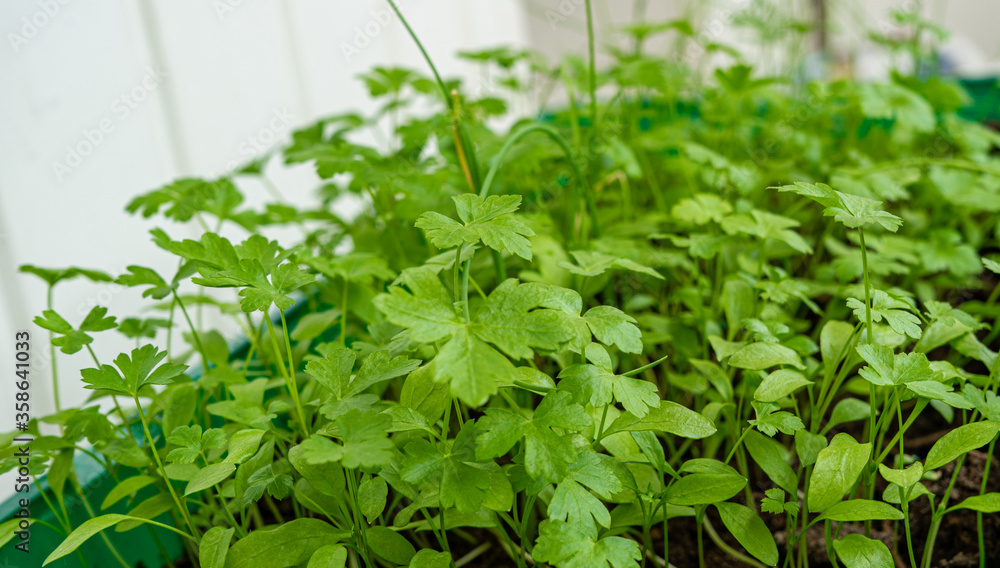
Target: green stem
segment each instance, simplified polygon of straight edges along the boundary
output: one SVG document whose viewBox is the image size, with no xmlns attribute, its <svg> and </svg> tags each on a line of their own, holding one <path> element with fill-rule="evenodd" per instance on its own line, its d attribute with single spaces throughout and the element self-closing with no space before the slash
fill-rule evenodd
<svg viewBox="0 0 1000 568">
<path fill-rule="evenodd" d="M 342 347 L 346 347 L 346 332 L 349 290 L 349 282 L 345 277 L 342 295 L 340 321 L 340 343 Z M 289 357 L 291 352 L 289 348 Z"/>
<path fill-rule="evenodd" d="M 668 519 L 667 511 L 665 501 L 663 507 L 663 518 L 662 522 L 663 528 L 664 561 L 669 565 L 669 542 Z M 655 517 L 655 508 L 653 514 Z"/>
<path fill-rule="evenodd" d="M 704 517 L 703 522 L 704 527 L 710 538 L 718 547 L 731 557 L 755 568 L 767 568 L 764 564 L 754 559 L 739 552 L 727 544 L 718 534 L 708 519 Z"/>
<path fill-rule="evenodd" d="M 112 393 L 111 397 L 118 413 L 123 421 L 123 425 L 127 428 L 131 425 L 131 421 L 129 418 L 124 412 L 119 403 L 116 395 Z M 100 369 L 101 365 L 95 353 L 89 344 L 85 346 L 92 358 L 97 368 Z M 100 461 L 99 459 L 94 461 Z"/>
<path fill-rule="evenodd" d="M 442 506 L 439 510 L 439 524 L 438 528 L 441 533 L 441 543 L 445 553 L 446 551 L 451 559 L 452 565 L 454 565 L 454 561 L 451 553 L 446 526 L 446 509 Z"/>
<path fill-rule="evenodd" d="M 876 460 L 876 463 L 882 463 L 888 455 L 892 447 L 900 436 L 905 435 L 905 433 L 913 423 L 928 403 L 928 399 L 918 399 L 916 405 L 907 419 L 903 426 L 902 432 L 897 432 L 896 434 Z"/>
<path fill-rule="evenodd" d="M 570 147 L 563 137 L 550 126 L 536 123 L 527 125 L 519 129 L 510 135 L 498 153 L 481 187 L 479 195 L 485 199 L 489 194 L 499 169 L 504 162 L 506 156 L 517 142 L 522 138 L 534 132 L 539 132 L 546 135 L 556 143 L 564 153 L 580 183 L 584 185 L 584 198 L 591 216 L 592 231 L 595 238 L 599 237 L 600 233 L 597 221 L 596 206 L 588 178 L 584 175 L 582 170 L 574 159 Z M 576 210 L 576 199 L 572 199 L 568 210 L 571 217 L 575 222 Z"/>
<path fill-rule="evenodd" d="M 874 498 L 874 470 L 875 464 L 874 459 L 876 451 L 875 439 L 876 435 L 876 392 L 874 383 L 869 383 L 869 404 L 870 408 L 869 425 L 869 439 L 872 449 L 865 483 L 868 490 L 868 499 Z M 874 344 L 872 316 L 871 289 L 866 243 L 863 228 L 859 228 L 859 237 L 862 256 L 863 279 L 864 283 L 867 339 L 867 344 Z M 871 521 L 865 521 L 865 533 L 866 537 L 871 537 Z"/>
<path fill-rule="evenodd" d="M 172 293 L 184 316 L 191 330 L 196 347 L 202 359 L 203 368 L 203 372 L 207 372 L 209 370 L 208 363 L 208 359 L 198 333 L 184 305 L 175 289 Z"/>
<path fill-rule="evenodd" d="M 832 525 L 831 521 L 827 520 L 824 523 L 824 538 L 827 555 L 833 568 L 838 568 L 838 564 L 836 558 L 836 554 L 833 548 Z"/>
<path fill-rule="evenodd" d="M 162 463 L 152 436 L 150 432 L 147 419 L 143 411 L 137 394 L 133 393 L 133 397 L 148 444 L 156 464 L 168 490 L 175 504 L 182 515 L 192 535 L 197 532 L 189 515 L 186 504 L 182 504 L 182 502 L 175 491 Z"/>
<path fill-rule="evenodd" d="M 280 352 L 280 347 L 271 320 L 266 313 L 264 317 L 275 354 L 278 359 L 277 365 L 285 380 L 286 386 L 293 400 L 299 419 L 300 425 L 305 437 L 308 438 L 310 434 L 307 426 L 305 414 L 302 408 L 294 375 L 290 375 L 284 364 L 284 359 Z M 282 312 L 282 324 L 285 328 L 284 314 Z M 289 360 L 291 361 L 291 352 L 289 349 Z"/>
<path fill-rule="evenodd" d="M 904 516 L 904 526 L 906 541 L 911 567 L 916 567 L 915 555 L 913 550 L 912 539 L 912 535 L 910 527 L 908 506 L 909 490 L 905 495 L 901 495 L 901 504 Z M 895 400 L 899 434 L 899 464 L 901 468 L 904 460 L 904 443 L 903 434 L 905 430 L 902 415 L 901 405 L 899 396 L 894 396 Z"/>
<path fill-rule="evenodd" d="M 461 259 L 462 245 L 459 245 L 456 249 L 456 256 L 453 268 L 453 287 L 454 301 L 457 303 L 461 301 L 461 282 L 460 278 L 461 272 Z"/>
<path fill-rule="evenodd" d="M 73 487 L 91 520 L 97 517 L 93 508 L 78 481 L 75 474 L 71 473 L 68 477 Z M 130 568 L 128 564 L 111 541 L 102 530 L 99 535 L 106 546 L 118 562 L 125 568 Z"/>
<path fill-rule="evenodd" d="M 352 512 L 354 517 L 355 529 L 358 550 L 367 566 L 371 567 L 372 563 L 368 551 L 366 541 L 366 534 L 364 522 L 361 517 L 358 496 L 357 482 L 354 470 L 345 470 L 345 474 L 347 479 L 352 503 Z"/>
<path fill-rule="evenodd" d="M 519 533 L 519 538 L 525 553 L 529 552 L 527 538 L 527 533 L 537 495 L 532 495 L 526 499 L 523 511 Z"/>
<path fill-rule="evenodd" d="M 606 420 L 608 413 L 610 405 L 606 404 L 604 406 L 599 426 L 597 431 L 595 435 L 594 449 L 597 450 L 603 437 Z"/>
<path fill-rule="evenodd" d="M 469 295 L 469 282 L 471 270 L 471 266 L 473 257 L 471 255 L 464 265 L 464 270 L 462 275 L 461 288 L 461 301 L 465 322 L 468 324 L 471 320 L 468 295 Z"/>
<path fill-rule="evenodd" d="M 48 510 L 52 512 L 54 518 L 61 526 L 64 537 L 73 531 L 68 515 L 63 510 L 65 509 L 64 504 L 60 503 L 60 508 L 57 509 L 55 505 L 42 488 L 37 477 L 33 477 L 36 491 L 46 504 Z M 64 516 L 59 516 L 62 511 Z"/>
<path fill-rule="evenodd" d="M 859 233 L 862 256 L 863 274 L 865 294 L 866 316 L 867 342 L 870 344 L 874 343 L 873 332 L 871 294 L 871 288 L 868 263 L 867 250 L 865 242 L 864 230 L 859 227 Z"/>
<path fill-rule="evenodd" d="M 172 299 L 172 300 L 169 312 L 167 328 L 166 349 L 168 353 L 168 358 L 171 351 L 172 343 L 172 339 L 174 324 L 175 310 L 176 298 Z"/>
<path fill-rule="evenodd" d="M 595 44 L 591 0 L 585 0 L 588 45 L 588 80 L 590 111 L 590 126 L 588 138 L 588 156 L 593 150 L 592 146 L 598 118 L 596 97 Z"/>
<path fill-rule="evenodd" d="M 985 549 L 983 520 L 983 516 L 982 512 L 977 512 L 977 527 L 979 554 L 979 564 L 980 568 L 985 568 Z M 997 438 L 994 438 L 989 445 L 983 472 L 980 493 L 981 496 L 986 493 L 988 477 Z"/>
<path fill-rule="evenodd" d="M 817 401 L 817 409 L 814 413 L 813 423 L 811 431 L 818 431 L 819 426 L 829 407 L 835 399 L 841 385 L 846 378 L 850 368 L 848 364 L 850 360 L 849 354 L 860 339 L 860 330 L 865 323 L 861 322 L 856 326 L 854 331 L 842 349 L 836 361 L 840 366 L 839 371 L 836 371 L 832 380 L 824 380 Z"/>
<path fill-rule="evenodd" d="M 950 482 L 942 498 L 933 515 L 932 523 L 929 529 L 926 541 L 922 562 L 923 568 L 930 568 L 933 556 L 933 552 L 942 520 L 947 511 L 947 504 L 967 455 L 963 454 L 959 459 L 955 466 Z"/>
<path fill-rule="evenodd" d="M 50 362 L 52 373 L 53 397 L 56 413 L 61 412 L 61 405 L 60 400 L 55 347 L 53 343 L 54 333 L 50 329 L 49 334 L 49 346 Z M 47 309 L 51 311 L 53 308 L 53 286 L 49 285 L 47 292 Z"/>
<path fill-rule="evenodd" d="M 724 463 L 728 464 L 736 453 L 741 443 L 746 436 L 752 428 L 746 427 L 740 436 L 735 443 L 731 451 L 728 455 Z"/>
<path fill-rule="evenodd" d="M 209 491 L 208 493 L 213 499 L 217 506 L 222 509 L 231 526 L 236 530 L 236 532 L 241 538 L 247 535 L 247 534 L 241 524 L 237 522 L 234 516 L 228 507 L 222 488 L 219 484 L 215 484 L 214 487 L 218 495 L 214 495 Z M 209 464 L 208 459 L 201 455 L 207 467 Z"/>
<path fill-rule="evenodd" d="M 429 56 L 423 45 L 398 8 L 393 0 L 387 0 L 390 6 L 396 14 L 417 46 L 432 72 L 443 97 L 450 110 L 453 105 L 451 98 L 445 85 L 433 62 Z"/>
<path fill-rule="evenodd" d="M 506 516 L 506 514 L 501 512 L 496 520 L 496 525 L 504 540 L 510 549 L 510 556 L 515 560 L 518 568 L 527 568 L 523 558 L 523 554 L 520 553 L 501 522 L 500 521 L 500 516 Z M 511 527 L 514 528 L 512 520 L 510 520 Z"/>
<path fill-rule="evenodd" d="M 801 520 L 799 533 L 795 540 L 798 544 L 807 533 L 808 529 L 808 497 L 813 466 L 805 467 L 804 474 L 805 483 L 804 481 L 803 497 L 800 512 L 800 520 Z M 808 568 L 808 544 L 805 542 L 798 545 L 799 554 L 798 557 L 798 564 L 800 568 Z"/>
<path fill-rule="evenodd" d="M 696 534 L 696 539 L 698 555 L 699 568 L 706 568 L 704 552 L 703 531 L 705 506 L 700 506 L 696 508 L 696 523 L 697 527 Z"/>
<path fill-rule="evenodd" d="M 188 539 L 197 544 L 200 541 L 196 537 L 172 526 L 162 523 L 151 520 L 143 520 L 144 523 L 168 530 Z"/>
</svg>

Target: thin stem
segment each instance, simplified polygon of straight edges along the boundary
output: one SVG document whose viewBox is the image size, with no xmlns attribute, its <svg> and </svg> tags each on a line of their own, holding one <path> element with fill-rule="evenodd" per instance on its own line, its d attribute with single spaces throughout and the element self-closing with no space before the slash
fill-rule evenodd
<svg viewBox="0 0 1000 568">
<path fill-rule="evenodd" d="M 459 163 L 470 191 L 474 194 L 477 190 L 469 165 L 460 131 L 460 103 L 457 90 L 451 90 L 452 108 L 452 126 L 454 142 Z"/>
<path fill-rule="evenodd" d="M 598 448 L 603 437 L 606 420 L 608 413 L 610 405 L 606 404 L 604 406 L 599 426 L 597 430 L 595 436 L 594 447 L 595 451 Z"/>
<path fill-rule="evenodd" d="M 162 523 L 151 520 L 146 519 L 142 519 L 142 522 L 168 530 L 188 539 L 195 543 L 199 543 L 199 539 L 194 536 L 172 526 Z"/>
<path fill-rule="evenodd" d="M 871 290 L 868 263 L 867 250 L 865 242 L 864 230 L 859 227 L 859 238 L 862 255 L 863 275 L 865 294 L 867 340 L 869 344 L 874 343 L 872 317 Z"/>
<path fill-rule="evenodd" d="M 799 534 L 796 539 L 799 551 L 799 567 L 808 568 L 808 546 L 807 542 L 798 544 L 802 537 L 807 536 L 808 526 L 808 495 L 809 493 L 811 474 L 814 467 L 810 466 L 805 468 L 804 472 L 804 484 L 800 518 L 801 519 Z"/>
<path fill-rule="evenodd" d="M 457 561 L 455 563 L 456 568 L 461 568 L 474 560 L 492 547 L 492 543 L 488 542 L 485 542 L 468 553 Z"/>
<path fill-rule="evenodd" d="M 175 312 L 176 298 L 173 298 L 171 304 L 168 317 L 166 347 L 169 356 L 171 350 L 172 344 L 172 339 L 173 333 Z"/>
<path fill-rule="evenodd" d="M 519 140 L 534 132 L 539 132 L 546 135 L 556 143 L 564 153 L 580 183 L 584 185 L 584 197 L 592 218 L 592 231 L 595 238 L 599 237 L 600 233 L 597 221 L 596 206 L 588 179 L 574 159 L 570 147 L 563 137 L 551 127 L 543 124 L 536 123 L 527 125 L 512 133 L 496 155 L 495 159 L 480 189 L 479 195 L 484 199 L 488 196 L 499 169 L 504 162 L 506 155 Z M 575 219 L 576 211 L 576 200 L 573 199 L 570 206 L 570 213 Z"/>
<path fill-rule="evenodd" d="M 979 564 L 980 568 L 985 568 L 985 547 L 983 525 L 983 512 L 977 511 L 977 527 L 979 554 Z M 986 462 L 984 466 L 980 491 L 980 495 L 986 494 L 987 483 L 993 455 L 997 439 L 995 438 L 990 442 L 986 457 Z"/>
<path fill-rule="evenodd" d="M 500 520 L 501 517 L 505 517 L 512 528 L 516 528 L 513 522 L 506 513 L 500 512 L 496 520 L 496 525 L 508 547 L 509 547 L 509 555 L 514 559 L 517 564 L 518 568 L 526 568 L 525 562 L 523 556 L 520 552 L 515 550 L 515 545 Z"/>
<path fill-rule="evenodd" d="M 529 553 L 528 548 L 527 536 L 528 526 L 531 519 L 531 515 L 537 496 L 538 495 L 531 495 L 526 501 L 524 506 L 519 534 L 520 541 L 524 547 L 525 554 Z"/>
<path fill-rule="evenodd" d="M 212 494 L 211 491 L 207 492 L 210 497 L 217 506 L 223 510 L 230 524 L 241 538 L 247 534 L 242 525 L 236 521 L 235 517 L 229 509 L 222 488 L 218 483 L 213 486 L 217 493 L 217 495 Z M 206 466 L 210 465 L 208 460 L 203 453 L 201 457 Z"/>
<path fill-rule="evenodd" d="M 901 495 L 901 504 L 904 516 L 904 526 L 906 541 L 911 567 L 916 567 L 915 555 L 913 549 L 912 540 L 912 536 L 909 519 L 908 503 L 909 491 L 905 495 Z M 900 433 L 899 440 L 899 465 L 902 467 L 904 456 L 904 441 L 902 433 L 905 432 L 902 415 L 901 404 L 898 396 L 894 396 L 897 416 L 898 428 Z"/>
<path fill-rule="evenodd" d="M 340 322 L 340 343 L 342 347 L 346 347 L 346 328 L 347 322 L 346 320 L 347 316 L 349 292 L 349 282 L 345 277 L 342 295 Z"/>
<path fill-rule="evenodd" d="M 442 96 L 449 108 L 453 107 L 451 99 L 448 95 L 448 91 L 432 60 L 417 36 L 400 11 L 393 0 L 387 0 L 390 6 L 399 18 L 407 31 L 416 44 L 432 72 L 441 91 Z"/>
<path fill-rule="evenodd" d="M 263 499 L 268 509 L 274 517 L 280 525 L 285 523 L 284 517 L 281 513 L 273 499 L 269 494 L 264 494 Z"/>
<path fill-rule="evenodd" d="M 345 470 L 345 474 L 348 481 L 348 485 L 352 502 L 352 512 L 354 517 L 355 529 L 358 550 L 367 567 L 373 566 L 367 550 L 365 530 L 364 522 L 361 518 L 358 497 L 357 481 L 354 470 Z"/>
<path fill-rule="evenodd" d="M 46 504 L 48 510 L 52 512 L 54 519 L 61 525 L 64 536 L 72 532 L 72 527 L 69 520 L 68 515 L 64 513 L 65 516 L 60 516 L 61 509 L 64 509 L 63 503 L 58 510 L 55 505 L 42 488 L 37 477 L 33 477 L 36 491 Z"/>
<path fill-rule="evenodd" d="M 824 522 L 824 538 L 827 555 L 833 568 L 838 568 L 838 564 L 836 558 L 836 554 L 833 548 L 832 523 L 829 519 Z"/>
<path fill-rule="evenodd" d="M 71 473 L 68 477 L 73 487 L 90 518 L 92 519 L 96 518 L 96 514 L 93 508 L 78 481 L 75 474 Z M 130 568 L 128 564 L 114 545 L 102 530 L 100 534 L 102 540 L 115 558 L 124 568 Z"/>
<path fill-rule="evenodd" d="M 454 566 L 454 560 L 451 552 L 450 545 L 448 541 L 447 528 L 445 520 L 446 509 L 443 507 L 439 509 L 439 529 L 441 533 L 441 542 L 444 552 L 448 553 L 450 559 L 452 558 L 451 562 Z"/>
<path fill-rule="evenodd" d="M 184 305 L 184 304 L 175 290 L 172 291 L 175 300 L 179 306 L 191 330 L 196 347 L 202 359 L 203 368 L 203 372 L 207 372 L 209 369 L 207 356 L 197 331 Z"/>
<path fill-rule="evenodd" d="M 863 279 L 864 283 L 867 339 L 867 344 L 874 344 L 872 316 L 871 289 L 866 243 L 863 228 L 859 228 L 859 237 L 862 256 Z M 870 409 L 869 422 L 869 441 L 872 448 L 872 452 L 865 483 L 868 490 L 869 499 L 874 497 L 874 472 L 875 462 L 871 461 L 875 457 L 876 449 L 876 409 L 876 391 L 874 383 L 869 383 L 869 405 Z M 871 521 L 865 521 L 865 537 L 871 537 Z M 836 568 L 836 562 L 833 567 Z"/>
<path fill-rule="evenodd" d="M 271 340 L 273 348 L 278 359 L 277 365 L 285 380 L 286 386 L 293 400 L 299 419 L 300 425 L 305 437 L 309 438 L 309 431 L 306 423 L 305 414 L 302 408 L 294 376 L 290 376 L 285 366 L 283 357 L 280 352 L 280 347 L 271 321 L 267 314 L 264 314 L 264 318 Z M 285 328 L 284 316 L 282 312 L 282 324 Z M 291 353 L 289 350 L 289 358 L 291 361 Z"/>
<path fill-rule="evenodd" d="M 259 178 L 266 191 L 279 203 L 288 203 L 288 201 L 269 177 L 262 170 Z"/>
<path fill-rule="evenodd" d="M 874 343 L 875 339 L 872 333 L 872 304 L 871 281 L 868 275 L 868 248 L 865 244 L 865 229 L 858 228 L 858 235 L 860 239 L 861 249 L 861 266 L 864 278 L 865 288 L 865 327 L 868 332 L 868 343 Z"/>
<path fill-rule="evenodd" d="M 471 321 L 468 296 L 469 294 L 469 283 L 472 259 L 471 255 L 464 265 L 464 270 L 462 275 L 461 288 L 461 296 L 460 300 L 462 305 L 464 319 L 467 323 Z"/>
<path fill-rule="evenodd" d="M 461 301 L 461 282 L 460 278 L 461 272 L 461 259 L 462 245 L 456 248 L 456 256 L 453 268 L 453 287 L 454 301 L 457 303 Z"/>
<path fill-rule="evenodd" d="M 855 327 L 847 342 L 843 346 L 835 361 L 833 371 L 824 374 L 830 374 L 832 378 L 825 378 L 820 388 L 820 392 L 817 398 L 817 405 L 818 411 L 814 413 L 813 424 L 811 430 L 816 431 L 829 406 L 835 398 L 839 389 L 849 370 L 848 364 L 850 360 L 848 355 L 860 339 L 860 332 L 865 323 L 859 322 Z"/>
<path fill-rule="evenodd" d="M 663 517 L 662 521 L 663 535 L 664 557 L 665 561 L 669 566 L 669 544 L 668 517 L 665 501 L 662 506 L 663 508 Z M 653 516 L 655 516 L 655 510 L 654 508 Z"/>
<path fill-rule="evenodd" d="M 147 419 L 143 411 L 137 394 L 133 393 L 133 397 L 150 449 L 160 473 L 172 498 L 183 517 L 192 535 L 197 534 L 190 516 L 186 505 L 182 503 L 174 489 L 161 460 L 159 456 L 152 436 L 150 432 Z"/>
<path fill-rule="evenodd" d="M 967 455 L 963 454 L 959 459 L 955 466 L 950 482 L 942 498 L 933 515 L 933 520 L 928 532 L 922 562 L 923 568 L 930 568 L 933 556 L 933 552 L 942 520 L 947 511 L 947 504 Z"/>
<path fill-rule="evenodd" d="M 733 558 L 739 561 L 754 567 L 755 568 L 767 568 L 764 564 L 752 558 L 741 553 L 730 546 L 718 535 L 707 516 L 703 521 L 704 526 L 711 540 L 721 549 L 727 554 Z"/>
<path fill-rule="evenodd" d="M 699 568 L 706 568 L 704 552 L 703 534 L 704 516 L 704 506 L 699 506 L 696 510 L 696 523 L 697 527 L 696 534 L 696 539 L 698 555 Z"/>
<path fill-rule="evenodd" d="M 50 362 L 52 373 L 53 397 L 56 413 L 60 412 L 61 408 L 57 370 L 57 364 L 56 360 L 55 347 L 53 343 L 54 336 L 54 332 L 49 330 L 49 346 Z M 51 311 L 53 308 L 53 287 L 51 284 L 47 290 L 47 309 Z"/>
<path fill-rule="evenodd" d="M 900 436 L 905 435 L 905 433 L 919 415 L 923 409 L 928 403 L 927 399 L 920 399 L 914 408 L 904 424 L 901 432 L 897 432 L 894 438 L 888 443 L 886 448 L 879 456 L 876 460 L 876 463 L 882 463 L 888 455 L 893 445 Z"/>
<path fill-rule="evenodd" d="M 594 135 L 596 131 L 597 125 L 596 81 L 595 62 L 595 43 L 591 0 L 585 0 L 588 45 L 588 80 L 590 111 L 590 129 L 588 139 L 588 146 L 592 146 Z M 588 147 L 588 155 L 592 148 Z"/>
<path fill-rule="evenodd" d="M 731 451 L 728 455 L 724 463 L 728 464 L 736 453 L 738 448 L 739 448 L 740 444 L 752 428 L 746 427 L 740 437 L 738 438 Z"/>
<path fill-rule="evenodd" d="M 119 415 L 122 418 L 123 424 L 127 429 L 130 425 L 131 421 L 129 418 L 124 412 L 119 403 L 116 395 L 112 393 L 111 397 Z M 92 358 L 97 368 L 100 369 L 101 365 L 95 353 L 89 344 L 85 346 Z"/>
</svg>

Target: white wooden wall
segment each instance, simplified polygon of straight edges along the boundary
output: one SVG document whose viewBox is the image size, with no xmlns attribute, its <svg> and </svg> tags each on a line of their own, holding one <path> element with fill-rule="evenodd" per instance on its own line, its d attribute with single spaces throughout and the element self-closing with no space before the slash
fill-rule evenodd
<svg viewBox="0 0 1000 568">
<path fill-rule="evenodd" d="M 183 176 L 214 176 L 250 159 L 297 128 L 327 114 L 353 109 L 372 110 L 357 75 L 375 65 L 401 65 L 427 71 L 420 54 L 385 0 L 4 0 L 0 5 L 0 241 L 0 363 L 13 368 L 13 332 L 25 328 L 33 332 L 33 415 L 39 416 L 52 410 L 46 334 L 29 322 L 45 308 L 45 285 L 30 275 L 16 274 L 16 267 L 26 262 L 47 267 L 83 266 L 120 274 L 133 262 L 171 273 L 176 264 L 149 241 L 148 229 L 161 225 L 175 238 L 192 236 L 183 228 L 126 214 L 123 207 L 133 196 Z M 399 4 L 444 75 L 472 78 L 475 68 L 454 58 L 455 51 L 526 43 L 525 26 L 518 3 L 486 0 L 399 0 Z M 148 305 L 134 291 L 76 280 L 57 285 L 55 309 L 76 324 L 96 302 L 121 319 Z M 79 379 L 79 369 L 93 365 L 85 350 L 72 356 L 57 354 L 63 407 L 80 405 L 88 395 Z M 308 166 L 288 170 L 273 162 L 272 176 L 291 200 L 309 199 L 316 182 Z M 7 371 L 0 387 L 0 431 L 12 430 L 12 382 Z M 115 333 L 99 334 L 94 350 L 107 361 L 130 344 Z M 251 200 L 262 201 L 266 195 L 261 187 L 247 186 Z"/>
</svg>

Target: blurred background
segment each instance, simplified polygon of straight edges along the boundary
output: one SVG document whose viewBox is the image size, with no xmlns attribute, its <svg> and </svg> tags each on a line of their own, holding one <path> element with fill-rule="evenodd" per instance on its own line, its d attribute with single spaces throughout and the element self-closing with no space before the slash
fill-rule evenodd
<svg viewBox="0 0 1000 568">
<path fill-rule="evenodd" d="M 46 288 L 38 278 L 16 271 L 25 262 L 45 267 L 82 266 L 120 275 L 128 264 L 141 263 L 172 274 L 172 261 L 150 242 L 148 230 L 160 225 L 175 239 L 195 236 L 184 227 L 127 214 L 123 209 L 133 196 L 186 176 L 213 178 L 228 175 L 250 160 L 263 159 L 267 176 L 291 202 L 310 201 L 318 182 L 310 165 L 290 168 L 267 158 L 269 149 L 287 138 L 293 130 L 324 116 L 349 110 L 373 111 L 366 89 L 356 76 L 376 65 L 408 67 L 427 72 L 419 53 L 385 0 L 90 0 L 4 0 L 0 5 L 0 27 L 6 44 L 0 47 L 0 308 L 0 363 L 13 362 L 14 331 L 28 329 L 33 335 L 33 416 L 51 412 L 47 334 L 30 323 L 46 306 Z M 995 0 L 836 0 L 595 0 L 594 11 L 601 44 L 614 47 L 621 37 L 614 30 L 631 22 L 685 18 L 695 25 L 697 43 L 652 45 L 682 57 L 700 44 L 717 43 L 739 48 L 762 72 L 810 78 L 837 77 L 885 78 L 895 64 L 889 44 L 906 40 L 911 27 L 892 12 L 917 14 L 951 33 L 937 44 L 939 72 L 960 77 L 994 79 L 998 76 L 1000 3 Z M 508 45 L 536 50 L 551 62 L 569 54 L 586 55 L 584 0 L 400 0 L 399 4 L 445 77 L 460 77 L 476 89 L 493 90 L 495 79 L 455 53 Z M 149 305 L 134 290 L 77 279 L 55 287 L 54 309 L 75 324 L 96 304 L 122 319 Z M 79 405 L 86 398 L 77 369 L 93 365 L 85 352 L 59 356 L 63 406 Z M 270 199 L 267 189 L 254 179 L 235 178 L 252 205 Z M 97 350 L 108 359 L 130 345 L 103 333 Z M 522 116 L 538 113 L 541 97 L 508 102 Z M 0 431 L 9 430 L 12 409 L 0 404 Z M 12 382 L 2 381 L 0 400 L 11 401 Z M 704 66 L 725 65 L 725 57 L 698 59 Z M 800 49 L 787 50 L 790 40 L 800 42 Z M 345 210 L 359 204 L 340 203 Z"/>
</svg>

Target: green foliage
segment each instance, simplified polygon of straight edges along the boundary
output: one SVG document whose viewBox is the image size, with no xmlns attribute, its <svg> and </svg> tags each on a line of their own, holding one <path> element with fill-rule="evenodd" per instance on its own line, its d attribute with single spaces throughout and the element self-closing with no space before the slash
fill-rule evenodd
<svg viewBox="0 0 1000 568">
<path fill-rule="evenodd" d="M 177 270 L 166 274 L 136 263 L 115 276 L 88 269 L 21 267 L 46 284 L 51 298 L 35 321 L 64 356 L 90 357 L 80 376 L 95 402 L 32 420 L 32 473 L 46 473 L 57 527 L 68 536 L 46 563 L 71 554 L 92 536 L 148 524 L 188 539 L 190 560 L 208 568 L 394 566 L 445 568 L 460 562 L 458 543 L 481 538 L 464 563 L 474 566 L 485 553 L 519 568 L 630 568 L 676 560 L 659 556 L 668 546 L 715 547 L 747 563 L 803 567 L 820 524 L 828 557 L 846 566 L 934 565 L 934 542 L 945 515 L 998 514 L 1000 497 L 983 489 L 957 503 L 928 482 L 980 467 L 968 452 L 994 450 L 1000 425 L 996 249 L 1000 246 L 1000 135 L 957 116 L 963 93 L 944 78 L 895 75 L 887 82 L 821 81 L 790 84 L 752 68 L 733 48 L 712 42 L 704 53 L 732 55 L 739 63 L 710 74 L 645 49 L 650 37 L 668 34 L 682 46 L 702 36 L 688 21 L 628 25 L 628 50 L 609 42 L 610 67 L 592 71 L 579 57 L 550 65 L 535 54 L 504 48 L 464 54 L 498 80 L 494 93 L 400 67 L 378 67 L 359 78 L 379 106 L 371 114 L 345 113 L 300 127 L 283 147 L 238 169 L 233 178 L 176 180 L 133 199 L 127 211 L 167 220 L 198 237 L 175 241 L 162 229 L 151 230 L 152 241 Z M 109 306 L 85 306 L 80 323 L 55 311 L 51 296 L 69 279 L 124 285 L 152 303 L 140 318 L 109 315 Z M 117 480 L 96 517 L 75 526 L 62 511 L 78 481 L 72 456 L 84 450 Z M 285 200 L 267 175 L 280 161 L 312 168 L 319 179 L 315 202 Z M 737 13 L 733 21 L 768 43 L 809 31 L 800 21 Z M 543 78 L 570 102 L 524 119 L 511 113 Z M 248 177 L 274 191 L 276 201 L 256 207 L 243 198 Z M 228 333 L 201 325 L 222 320 L 244 331 L 248 347 L 231 354 Z M 0 473 L 19 467 L 13 433 L 0 438 Z M 946 429 L 929 449 L 911 442 L 927 423 Z M 668 521 L 692 524 L 700 538 L 681 544 Z M 910 527 L 912 503 L 928 499 L 930 519 Z M 107 352 L 107 335 L 136 341 L 128 353 Z M 874 536 L 873 528 L 895 531 L 893 552 Z M 892 49 L 920 51 L 923 45 L 882 38 Z M 377 146 L 362 141 L 388 124 L 392 127 Z M 902 19 L 916 31 L 935 31 L 926 21 Z M 364 202 L 357 215 L 341 212 L 348 200 Z M 0 540 L 12 538 L 14 525 L 3 524 Z M 911 544 L 926 541 L 919 564 Z"/>
</svg>

